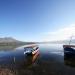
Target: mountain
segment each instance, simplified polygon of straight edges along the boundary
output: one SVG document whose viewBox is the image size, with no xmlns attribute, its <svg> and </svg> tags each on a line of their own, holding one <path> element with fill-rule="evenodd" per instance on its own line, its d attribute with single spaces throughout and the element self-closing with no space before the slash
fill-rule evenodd
<svg viewBox="0 0 75 75">
<path fill-rule="evenodd" d="M 70 41 L 70 44 L 75 44 L 75 39 L 71 39 L 73 40 L 63 40 L 51 41 L 41 42 L 37 42 L 35 43 L 42 44 L 47 44 L 45 43 L 49 44 L 47 43 L 52 44 L 69 44 Z"/>
<path fill-rule="evenodd" d="M 33 44 L 35 42 L 25 42 L 17 40 L 11 37 L 3 37 L 5 38 L 0 38 L 0 45 L 22 45 L 29 44 Z"/>
<path fill-rule="evenodd" d="M 19 41 L 11 37 L 3 37 L 5 38 L 0 38 L 0 43 L 12 42 L 17 42 Z"/>
<path fill-rule="evenodd" d="M 53 43 L 62 44 L 69 44 L 69 43 L 71 44 L 75 44 L 75 39 L 71 40 L 64 40 L 52 41 L 49 43 Z"/>
</svg>

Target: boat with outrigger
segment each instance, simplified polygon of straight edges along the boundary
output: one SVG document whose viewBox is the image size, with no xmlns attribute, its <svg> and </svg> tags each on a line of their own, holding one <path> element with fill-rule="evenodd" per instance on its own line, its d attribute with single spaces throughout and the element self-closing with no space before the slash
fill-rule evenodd
<svg viewBox="0 0 75 75">
<path fill-rule="evenodd" d="M 72 35 L 68 45 L 63 45 L 64 51 L 64 55 L 69 58 L 70 57 L 75 57 L 75 45 L 71 45 L 72 37 L 73 37 Z"/>
<path fill-rule="evenodd" d="M 24 47 L 24 54 L 31 55 L 35 55 L 39 50 L 39 49 L 38 45 L 28 45 Z"/>
</svg>

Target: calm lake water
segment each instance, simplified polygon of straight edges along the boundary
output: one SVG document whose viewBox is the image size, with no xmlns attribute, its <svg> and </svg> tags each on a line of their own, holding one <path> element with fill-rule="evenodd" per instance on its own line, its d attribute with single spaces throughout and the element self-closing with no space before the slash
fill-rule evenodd
<svg viewBox="0 0 75 75">
<path fill-rule="evenodd" d="M 0 55 L 0 75 L 75 75 L 75 58 L 72 59 L 74 60 L 70 60 L 67 58 L 65 59 L 66 56 L 64 55 L 64 51 L 61 44 L 39 44 L 39 52 L 37 53 L 33 56 L 28 56 L 25 54 L 24 56 L 24 45 L 23 47 L 8 49 L 6 50 L 1 48 Z"/>
</svg>

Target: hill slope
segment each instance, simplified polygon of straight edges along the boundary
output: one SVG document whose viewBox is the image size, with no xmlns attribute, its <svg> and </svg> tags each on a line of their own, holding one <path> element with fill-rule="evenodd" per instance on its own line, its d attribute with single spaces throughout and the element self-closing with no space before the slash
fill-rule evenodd
<svg viewBox="0 0 75 75">
<path fill-rule="evenodd" d="M 33 42 L 25 42 L 17 40 L 11 37 L 3 37 L 5 38 L 0 38 L 0 45 L 22 45 L 29 44 L 33 44 Z"/>
</svg>

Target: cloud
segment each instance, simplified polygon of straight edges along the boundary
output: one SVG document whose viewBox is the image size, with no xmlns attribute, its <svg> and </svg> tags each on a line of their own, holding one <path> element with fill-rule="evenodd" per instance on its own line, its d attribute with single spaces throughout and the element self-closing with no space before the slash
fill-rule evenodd
<svg viewBox="0 0 75 75">
<path fill-rule="evenodd" d="M 48 31 L 43 39 L 43 41 L 52 41 L 61 40 L 70 39 L 70 38 L 72 35 L 75 36 L 75 24 L 72 24 L 67 27 L 58 29 L 57 31 L 49 32 Z"/>
</svg>

